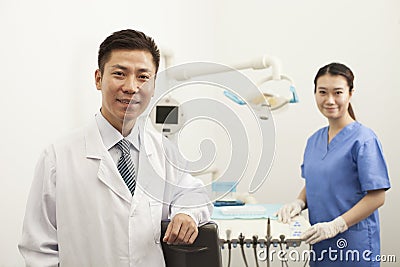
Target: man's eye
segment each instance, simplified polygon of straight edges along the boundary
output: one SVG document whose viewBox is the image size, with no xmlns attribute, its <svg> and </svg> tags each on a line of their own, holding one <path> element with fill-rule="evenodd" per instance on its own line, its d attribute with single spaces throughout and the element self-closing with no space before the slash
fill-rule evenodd
<svg viewBox="0 0 400 267">
<path fill-rule="evenodd" d="M 123 72 L 117 71 L 112 73 L 114 74 L 113 75 L 119 76 L 123 76 L 125 74 Z"/>
<path fill-rule="evenodd" d="M 340 95 L 340 94 L 344 93 L 341 91 L 337 91 L 336 94 Z"/>
<path fill-rule="evenodd" d="M 150 76 L 148 75 L 141 75 L 140 74 L 139 79 L 144 80 L 149 80 L 150 78 Z"/>
</svg>

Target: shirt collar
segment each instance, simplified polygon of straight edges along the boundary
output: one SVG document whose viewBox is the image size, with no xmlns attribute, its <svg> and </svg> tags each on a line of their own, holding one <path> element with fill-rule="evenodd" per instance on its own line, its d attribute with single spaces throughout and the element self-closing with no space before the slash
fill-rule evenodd
<svg viewBox="0 0 400 267">
<path fill-rule="evenodd" d="M 95 117 L 100 134 L 103 142 L 107 150 L 108 150 L 115 146 L 118 142 L 124 138 L 120 132 L 112 126 L 102 114 L 103 113 L 100 112 L 96 113 Z M 125 137 L 139 152 L 140 149 L 140 141 L 139 134 L 138 123 L 135 123 L 130 134 L 129 135 Z"/>
</svg>

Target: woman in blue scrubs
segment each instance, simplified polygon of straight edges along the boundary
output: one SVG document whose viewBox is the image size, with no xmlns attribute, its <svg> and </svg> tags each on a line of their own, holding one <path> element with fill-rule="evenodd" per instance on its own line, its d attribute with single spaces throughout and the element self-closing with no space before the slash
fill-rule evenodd
<svg viewBox="0 0 400 267">
<path fill-rule="evenodd" d="M 307 207 L 309 212 L 309 219 L 312 226 L 302 235 L 302 239 L 313 245 L 310 266 L 339 266 L 343 267 L 352 266 L 373 267 L 380 266 L 379 260 L 380 248 L 380 230 L 378 208 L 384 204 L 386 190 L 390 188 L 388 173 L 380 142 L 372 130 L 356 121 L 350 102 L 353 92 L 353 84 L 354 76 L 351 70 L 343 64 L 337 63 L 332 63 L 320 68 L 314 80 L 314 92 L 317 106 L 322 114 L 328 119 L 329 125 L 317 131 L 308 139 L 301 168 L 302 176 L 305 180 L 305 186 L 295 201 L 282 207 L 278 212 L 278 219 L 286 224 L 291 218 Z"/>
</svg>

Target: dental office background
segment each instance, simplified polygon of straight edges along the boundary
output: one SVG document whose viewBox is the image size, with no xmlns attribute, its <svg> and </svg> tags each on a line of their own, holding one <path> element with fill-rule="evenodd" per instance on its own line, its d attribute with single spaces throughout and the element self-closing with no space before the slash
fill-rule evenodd
<svg viewBox="0 0 400 267">
<path fill-rule="evenodd" d="M 398 205 L 400 199 L 398 178 L 400 174 L 398 135 L 400 128 L 399 110 L 400 92 L 400 0 L 368 1 L 362 0 L 344 1 L 307 0 L 299 1 L 230 1 L 226 0 L 180 1 L 176 0 L 124 1 L 8 1 L 0 0 L 0 31 L 1 37 L 0 62 L 0 104 L 2 128 L 0 142 L 1 152 L 0 208 L 1 214 L 0 267 L 23 266 L 23 261 L 17 249 L 27 199 L 37 159 L 41 151 L 50 143 L 75 128 L 85 124 L 99 110 L 101 97 L 94 84 L 94 72 L 97 67 L 97 50 L 101 41 L 114 31 L 127 28 L 140 30 L 153 37 L 162 49 L 172 51 L 175 64 L 196 61 L 206 61 L 227 64 L 239 62 L 266 54 L 279 58 L 283 71 L 293 79 L 300 101 L 273 113 L 275 128 L 275 157 L 268 177 L 262 187 L 252 195 L 259 203 L 284 203 L 294 200 L 303 184 L 300 174 L 300 165 L 306 140 L 310 134 L 328 123 L 315 106 L 313 91 L 313 79 L 318 68 L 335 60 L 346 64 L 356 73 L 355 92 L 352 102 L 358 120 L 375 131 L 382 142 L 393 187 L 387 193 L 386 203 L 380 210 L 381 220 L 382 254 L 394 254 L 400 262 Z M 197 130 L 188 129 L 190 138 L 183 135 L 180 147 L 187 148 L 193 139 L 204 135 L 201 124 Z M 228 151 L 221 145 L 214 168 L 220 168 Z M 267 70 L 243 72 L 254 80 L 268 74 Z M 237 192 L 248 192 L 249 175 L 238 184 Z M 200 96 L 202 90 L 189 91 L 192 98 Z M 222 140 L 214 140 L 216 144 L 226 144 L 223 134 L 217 134 Z M 383 263 L 382 266 L 395 266 L 395 263 Z"/>
</svg>

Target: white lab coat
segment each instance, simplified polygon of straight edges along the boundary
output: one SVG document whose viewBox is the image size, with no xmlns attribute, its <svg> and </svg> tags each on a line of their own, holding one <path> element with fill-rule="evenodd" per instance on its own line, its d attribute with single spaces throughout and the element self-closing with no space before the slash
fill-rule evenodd
<svg viewBox="0 0 400 267">
<path fill-rule="evenodd" d="M 143 127 L 139 128 L 141 140 L 145 141 L 145 149 L 140 151 L 136 190 L 133 198 L 121 177 L 114 162 L 104 146 L 94 118 L 90 125 L 46 149 L 39 160 L 27 205 L 22 236 L 19 247 L 27 266 L 95 267 L 110 266 L 160 267 L 165 265 L 160 242 L 160 221 L 181 212 L 188 214 L 199 224 L 209 221 L 211 210 L 211 205 L 194 208 L 179 208 L 180 205 L 207 203 L 208 199 L 201 181 L 178 171 L 167 163 L 166 157 L 175 157 L 174 149 L 168 145 L 161 146 L 159 134 L 148 131 L 144 134 Z M 179 188 L 170 184 L 180 185 Z M 143 125 L 143 121 L 137 121 Z"/>
</svg>

